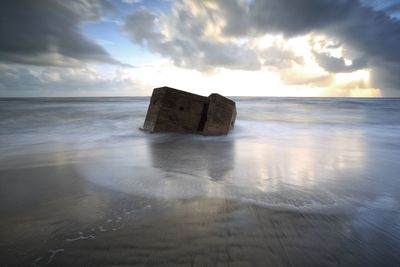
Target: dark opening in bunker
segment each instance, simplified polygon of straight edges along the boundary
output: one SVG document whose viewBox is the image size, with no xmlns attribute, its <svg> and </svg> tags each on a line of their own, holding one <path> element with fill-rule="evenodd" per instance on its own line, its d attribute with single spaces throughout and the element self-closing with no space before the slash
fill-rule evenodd
<svg viewBox="0 0 400 267">
<path fill-rule="evenodd" d="M 198 128 L 198 131 L 203 131 L 205 124 L 207 120 L 207 116 L 208 110 L 209 105 L 208 104 L 204 104 L 203 109 L 201 115 L 201 117 Z"/>
</svg>

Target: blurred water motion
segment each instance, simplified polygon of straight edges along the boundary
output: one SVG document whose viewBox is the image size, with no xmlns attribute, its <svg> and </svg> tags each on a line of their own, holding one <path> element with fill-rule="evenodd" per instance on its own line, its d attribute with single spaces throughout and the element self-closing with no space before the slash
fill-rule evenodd
<svg viewBox="0 0 400 267">
<path fill-rule="evenodd" d="M 274 265 L 369 265 L 396 266 L 400 263 L 396 253 L 400 247 L 400 186 L 398 181 L 400 170 L 400 99 L 341 99 L 237 98 L 238 117 L 235 130 L 229 136 L 211 137 L 170 134 L 150 134 L 140 131 L 147 107 L 148 98 L 105 98 L 79 99 L 2 99 L 0 107 L 0 231 L 4 244 L 0 245 L 3 262 L 8 265 L 83 265 L 142 264 L 156 258 L 150 265 L 166 263 L 180 265 L 195 264 L 237 264 L 257 266 Z M 112 252 L 107 255 L 100 254 L 105 249 Z"/>
</svg>

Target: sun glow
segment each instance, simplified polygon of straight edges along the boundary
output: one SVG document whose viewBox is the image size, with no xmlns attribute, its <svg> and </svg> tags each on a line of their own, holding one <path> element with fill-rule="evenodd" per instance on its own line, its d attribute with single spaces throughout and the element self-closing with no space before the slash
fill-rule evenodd
<svg viewBox="0 0 400 267">
<path fill-rule="evenodd" d="M 381 93 L 379 89 L 372 87 L 370 80 L 370 70 L 364 69 L 365 70 L 360 70 L 349 73 L 341 73 L 335 74 L 335 78 L 334 82 L 321 96 L 331 96 L 354 97 L 381 97 Z"/>
<path fill-rule="evenodd" d="M 364 85 L 368 85 L 370 82 L 370 72 L 371 71 L 363 69 L 365 70 L 360 70 L 349 73 L 340 73 L 335 75 L 335 83 L 339 85 L 347 84 L 357 81 Z"/>
<path fill-rule="evenodd" d="M 312 73 L 310 68 L 294 70 L 286 73 L 272 71 L 268 68 L 263 68 L 257 71 L 232 70 L 224 68 L 219 68 L 210 73 L 203 73 L 199 71 L 180 68 L 175 66 L 171 62 L 163 61 L 156 64 L 120 71 L 118 75 L 121 80 L 131 80 L 135 86 L 131 89 L 137 93 L 138 91 L 145 95 L 150 95 L 153 88 L 163 86 L 169 86 L 186 90 L 203 95 L 207 95 L 214 92 L 229 96 L 268 96 L 323 97 L 327 96 L 332 97 L 336 96 L 341 97 L 381 97 L 380 89 L 370 87 L 370 70 L 360 70 L 353 73 L 327 74 L 329 73 L 320 74 L 316 72 Z"/>
<path fill-rule="evenodd" d="M 327 71 L 318 64 L 315 53 L 327 53 L 332 57 L 345 59 L 345 64 L 352 64 L 351 60 L 344 57 L 343 47 L 321 35 L 312 34 L 286 39 L 280 35 L 267 35 L 240 40 L 235 40 L 256 53 L 262 65 L 260 69 L 253 70 L 230 69 L 222 67 L 218 67 L 206 72 L 175 66 L 171 60 L 161 60 L 152 64 L 119 72 L 119 77 L 133 81 L 136 87 L 135 92 L 139 91 L 148 96 L 153 88 L 161 86 L 169 86 L 186 90 L 199 94 L 206 95 L 214 92 L 229 96 L 259 96 L 330 97 L 381 97 L 380 89 L 372 87 L 370 77 L 371 69 L 362 69 L 347 73 L 332 73 Z M 211 36 L 218 33 L 220 28 L 205 28 Z"/>
</svg>

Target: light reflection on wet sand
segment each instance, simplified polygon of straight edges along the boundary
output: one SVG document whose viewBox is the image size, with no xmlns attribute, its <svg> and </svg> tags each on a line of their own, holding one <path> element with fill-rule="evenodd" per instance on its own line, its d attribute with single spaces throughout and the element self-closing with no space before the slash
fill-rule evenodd
<svg viewBox="0 0 400 267">
<path fill-rule="evenodd" d="M 358 265 L 375 264 L 391 266 L 397 259 L 394 248 L 398 248 L 400 236 L 398 202 L 393 196 L 379 197 L 379 192 L 372 191 L 359 176 L 347 181 L 349 189 L 340 185 L 354 173 L 365 174 L 368 155 L 359 152 L 368 152 L 361 140 L 343 146 L 343 140 L 332 138 L 323 142 L 326 150 L 304 140 L 296 146 L 286 147 L 257 140 L 207 139 L 170 135 L 160 139 L 107 146 L 103 149 L 48 154 L 47 163 L 23 169 L 14 168 L 2 171 L 2 205 L 1 226 L 5 259 L 9 264 L 32 263 L 38 265 L 105 265 L 124 264 L 213 266 L 235 264 L 242 266 L 339 265 Z"/>
<path fill-rule="evenodd" d="M 191 266 L 400 266 L 398 255 L 400 247 L 400 222 L 399 153 L 373 141 L 360 129 L 335 127 L 321 130 L 308 126 L 296 126 L 296 133 L 271 123 L 251 130 L 257 134 L 247 136 L 247 121 L 239 119 L 235 132 L 226 137 L 204 137 L 168 134 L 152 135 L 138 132 L 132 137 L 128 136 L 90 145 L 41 144 L 7 149 L 1 156 L 0 173 L 0 266 Z"/>
</svg>

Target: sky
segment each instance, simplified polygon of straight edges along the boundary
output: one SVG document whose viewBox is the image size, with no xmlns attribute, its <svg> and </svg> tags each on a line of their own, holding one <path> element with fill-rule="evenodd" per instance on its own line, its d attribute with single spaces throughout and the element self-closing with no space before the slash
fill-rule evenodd
<svg viewBox="0 0 400 267">
<path fill-rule="evenodd" d="M 400 97 L 400 0 L 182 0 L 2 0 L 0 4 L 0 97 L 21 97 L 140 96 L 149 96 L 155 87 L 168 86 L 204 95 L 214 92 L 229 96 L 384 97 Z"/>
</svg>

